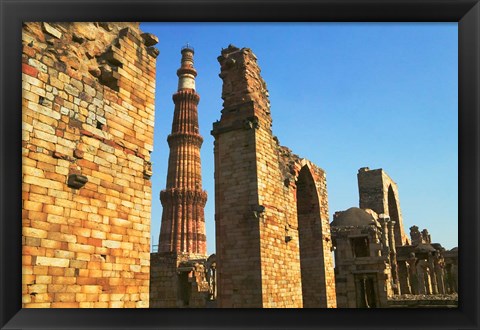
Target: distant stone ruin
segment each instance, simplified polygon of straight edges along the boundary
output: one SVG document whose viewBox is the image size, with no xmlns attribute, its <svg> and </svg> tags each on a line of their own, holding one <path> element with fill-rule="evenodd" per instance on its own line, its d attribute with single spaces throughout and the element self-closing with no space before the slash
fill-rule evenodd
<svg viewBox="0 0 480 330">
<path fill-rule="evenodd" d="M 427 228 L 420 232 L 417 226 L 410 227 L 410 241 L 404 233 L 397 186 L 383 169 L 371 170 L 367 168 L 361 168 L 358 173 L 358 180 L 360 196 L 360 208 L 353 207 L 345 211 L 336 212 L 331 224 L 335 253 L 335 268 L 336 290 L 338 307 L 362 308 L 387 307 L 454 307 L 458 306 L 457 285 L 457 250 L 447 251 L 438 243 L 432 243 Z"/>
</svg>

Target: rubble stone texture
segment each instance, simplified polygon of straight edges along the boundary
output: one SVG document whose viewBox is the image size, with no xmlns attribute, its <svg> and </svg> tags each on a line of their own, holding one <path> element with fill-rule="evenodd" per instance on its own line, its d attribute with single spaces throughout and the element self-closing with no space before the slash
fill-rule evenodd
<svg viewBox="0 0 480 330">
<path fill-rule="evenodd" d="M 185 46 L 181 52 L 182 56 L 181 67 L 176 71 L 179 78 L 178 91 L 172 96 L 175 106 L 171 134 L 167 137 L 170 149 L 166 189 L 161 191 L 160 196 L 163 208 L 158 252 L 152 253 L 151 260 L 150 307 L 205 307 L 209 288 L 205 276 L 204 266 L 207 260 L 204 209 L 208 194 L 202 189 L 200 151 L 203 139 L 199 133 L 197 106 L 200 98 L 195 89 L 195 79 L 197 73 L 193 65 L 194 49 Z"/>
<path fill-rule="evenodd" d="M 220 121 L 214 124 L 212 134 L 215 138 L 215 188 L 218 300 L 218 307 L 336 307 L 334 274 L 330 250 L 331 246 L 325 173 L 308 161 L 295 156 L 287 149 L 279 146 L 278 141 L 272 134 L 270 108 L 266 86 L 261 76 L 255 55 L 247 48 L 240 49 L 231 45 L 224 49 L 218 59 L 221 66 L 223 109 Z"/>
<path fill-rule="evenodd" d="M 149 303 L 151 176 L 150 154 L 153 149 L 155 73 L 157 49 L 152 46 L 158 41 L 155 36 L 141 33 L 138 23 L 25 23 L 23 27 L 22 79 L 23 231 L 22 241 L 23 269 L 22 289 L 23 307 L 148 307 Z"/>
</svg>

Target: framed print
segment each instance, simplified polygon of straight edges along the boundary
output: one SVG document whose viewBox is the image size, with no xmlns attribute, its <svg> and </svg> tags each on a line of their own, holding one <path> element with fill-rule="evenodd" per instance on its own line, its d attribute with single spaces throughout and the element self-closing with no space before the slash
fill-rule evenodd
<svg viewBox="0 0 480 330">
<path fill-rule="evenodd" d="M 1 95 L 1 234 L 1 329 L 45 328 L 311 328 L 478 328 L 478 164 L 480 7 L 477 1 L 454 2 L 356 1 L 325 2 L 235 1 L 62 2 L 58 1 L 15 2 L 2 0 Z"/>
</svg>

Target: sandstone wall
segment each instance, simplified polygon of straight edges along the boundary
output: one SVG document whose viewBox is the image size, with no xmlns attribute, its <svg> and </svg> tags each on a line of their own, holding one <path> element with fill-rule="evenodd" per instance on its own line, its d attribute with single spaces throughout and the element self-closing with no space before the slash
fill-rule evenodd
<svg viewBox="0 0 480 330">
<path fill-rule="evenodd" d="M 150 302 L 150 308 L 206 308 L 209 289 L 209 286 L 206 280 L 206 256 L 199 254 L 172 252 L 156 252 L 151 254 Z"/>
<path fill-rule="evenodd" d="M 326 173 L 320 168 L 306 159 L 301 159 L 286 147 L 278 146 L 284 184 L 288 189 L 288 195 L 291 199 L 288 210 L 293 210 L 292 216 L 298 218 L 298 232 L 301 272 L 303 307 L 330 308 L 336 307 L 336 291 L 332 252 L 332 244 L 328 210 L 328 199 L 326 177 Z"/>
<path fill-rule="evenodd" d="M 359 194 L 360 198 L 359 203 L 359 207 L 363 209 L 372 209 L 378 214 L 385 214 L 390 216 L 391 220 L 397 221 L 394 228 L 395 245 L 400 246 L 409 244 L 408 238 L 404 231 L 403 222 L 399 199 L 398 188 L 395 182 L 390 178 L 386 172 L 381 169 L 370 170 L 368 167 L 359 169 L 357 176 L 358 180 Z"/>
<path fill-rule="evenodd" d="M 173 252 L 160 252 L 156 253 L 151 253 L 150 257 L 151 263 L 150 288 L 150 301 L 149 308 L 156 308 L 177 307 L 178 294 L 177 267 L 177 254 Z"/>
<path fill-rule="evenodd" d="M 153 46 L 157 41 L 155 36 L 140 33 L 138 23 L 25 23 L 23 27 L 22 84 L 23 221 L 23 280 L 22 284 L 23 307 L 148 307 L 149 292 L 151 185 L 149 179 L 152 174 L 150 160 L 153 144 L 155 76 L 155 61 L 158 52 Z"/>
<path fill-rule="evenodd" d="M 272 123 L 268 93 L 254 54 L 247 48 L 239 49 L 230 45 L 219 58 L 223 83 L 222 97 L 224 101 L 221 119 L 214 126 L 212 133 L 215 137 L 215 184 L 218 302 L 218 307 L 303 307 L 307 301 L 316 307 L 335 307 L 335 287 L 332 261 L 325 177 L 323 171 L 311 168 L 312 184 L 308 193 L 312 195 L 311 203 L 315 199 L 317 207 L 306 211 L 311 218 L 305 218 L 303 242 L 300 237 L 299 218 L 297 211 L 297 182 L 300 169 L 306 164 L 280 146 L 271 129 Z M 302 241 L 305 259 L 309 259 L 307 251 L 311 248 L 317 252 L 314 267 L 300 265 Z M 309 292 L 315 290 L 313 296 L 320 295 L 324 299 L 302 296 L 302 287 L 305 283 Z M 304 264 L 310 266 L 311 259 Z M 312 231 L 317 231 L 316 235 L 311 235 Z"/>
<path fill-rule="evenodd" d="M 372 278 L 374 287 L 373 289 L 375 300 L 375 307 L 380 308 L 387 307 L 387 299 L 393 295 L 393 290 L 391 284 L 391 268 L 389 263 L 387 257 L 381 255 L 381 249 L 379 233 L 368 226 L 358 226 L 338 227 L 332 226 L 332 234 L 334 238 L 336 247 L 335 256 L 336 291 L 338 308 L 357 308 L 362 306 L 361 301 L 365 299 L 360 291 L 360 282 L 362 278 Z M 368 236 L 369 242 L 369 256 L 363 257 L 354 257 L 351 239 L 357 237 L 364 236 Z"/>
</svg>

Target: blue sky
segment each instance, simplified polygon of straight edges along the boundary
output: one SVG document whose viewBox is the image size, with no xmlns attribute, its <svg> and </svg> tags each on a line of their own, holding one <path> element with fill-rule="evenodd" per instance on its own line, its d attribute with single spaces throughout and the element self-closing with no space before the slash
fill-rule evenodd
<svg viewBox="0 0 480 330">
<path fill-rule="evenodd" d="M 383 168 L 398 185 L 405 230 L 415 224 L 429 230 L 433 240 L 448 248 L 458 246 L 458 23 L 141 23 L 141 30 L 158 36 L 156 112 L 153 160 L 152 243 L 157 245 L 162 211 L 158 193 L 165 188 L 169 148 L 166 139 L 171 129 L 174 107 L 172 96 L 177 87 L 176 71 L 180 66 L 181 47 L 187 43 L 195 47 L 195 66 L 198 72 L 197 91 L 200 95 L 199 114 L 200 132 L 204 138 L 201 154 L 202 162 L 203 187 L 209 195 L 205 211 L 209 254 L 215 252 L 213 138 L 210 134 L 213 122 L 219 119 L 222 107 L 220 69 L 217 60 L 221 50 L 229 45 L 251 48 L 256 55 L 270 94 L 273 131 L 281 143 L 325 170 L 327 174 L 330 221 L 334 212 L 358 205 L 359 198 L 356 174 L 360 167 Z"/>
</svg>

